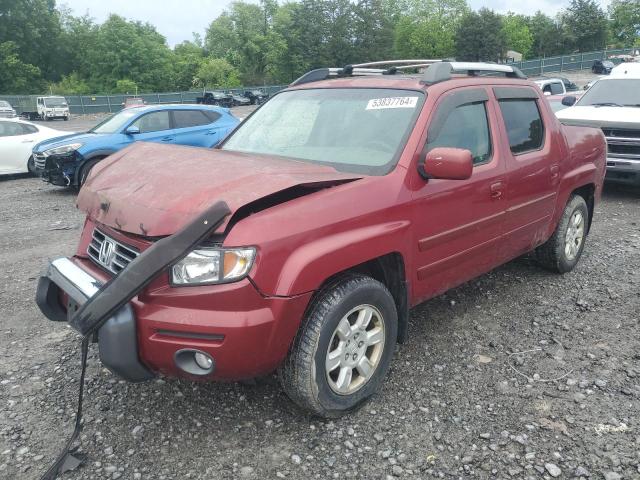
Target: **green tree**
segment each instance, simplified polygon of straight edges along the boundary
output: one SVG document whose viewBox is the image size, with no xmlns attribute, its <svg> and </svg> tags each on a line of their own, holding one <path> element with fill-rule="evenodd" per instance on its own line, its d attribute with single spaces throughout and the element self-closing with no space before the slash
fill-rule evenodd
<svg viewBox="0 0 640 480">
<path fill-rule="evenodd" d="M 609 15 L 611 20 L 610 25 L 610 31 L 614 40 L 618 42 L 624 47 L 633 46 L 640 40 L 640 0 L 613 0 L 608 8 Z"/>
<path fill-rule="evenodd" d="M 395 32 L 395 50 L 397 55 L 404 58 L 445 58 L 455 55 L 455 33 L 461 20 L 469 10 L 465 0 L 431 0 L 425 1 L 405 0 L 405 12 L 398 17 Z"/>
<path fill-rule="evenodd" d="M 22 62 L 17 53 L 17 46 L 12 42 L 4 42 L 0 44 L 0 93 L 9 94 L 39 93 L 43 87 L 43 83 L 41 77 L 41 73 L 38 67 Z"/>
<path fill-rule="evenodd" d="M 203 61 L 196 73 L 194 81 L 195 86 L 207 88 L 231 88 L 240 86 L 241 84 L 237 70 L 224 59 L 216 58 L 210 58 Z"/>
<path fill-rule="evenodd" d="M 526 18 L 520 15 L 517 15 L 512 12 L 508 12 L 508 14 L 502 18 L 503 27 L 502 28 L 505 38 L 507 49 L 516 51 L 520 53 L 525 57 L 530 53 L 533 42 L 533 36 L 528 28 Z"/>
<path fill-rule="evenodd" d="M 543 57 L 557 55 L 565 53 L 565 40 L 561 25 L 556 21 L 539 10 L 531 17 L 527 19 L 528 27 L 532 35 L 531 57 Z"/>
<path fill-rule="evenodd" d="M 456 32 L 456 56 L 458 60 L 475 61 L 497 61 L 501 59 L 505 50 L 506 40 L 501 17 L 493 11 L 482 7 L 478 12 L 469 12 L 462 18 Z"/>
<path fill-rule="evenodd" d="M 62 77 L 61 81 L 50 85 L 50 89 L 53 94 L 62 95 L 66 94 L 73 95 L 81 95 L 93 93 L 87 83 L 81 78 L 77 72 L 74 72 L 70 74 Z"/>
<path fill-rule="evenodd" d="M 125 78 L 124 79 L 120 79 L 116 81 L 115 87 L 112 91 L 114 93 L 131 94 L 137 94 L 138 88 L 137 84 L 132 80 Z"/>
<path fill-rule="evenodd" d="M 180 90 L 187 90 L 193 87 L 193 81 L 200 66 L 204 60 L 204 49 L 198 43 L 198 39 L 194 37 L 194 41 L 185 41 L 175 46 L 173 52 L 173 67 L 174 65 L 173 84 L 174 88 Z"/>
<path fill-rule="evenodd" d="M 606 15 L 595 0 L 571 0 L 571 3 L 562 16 L 563 25 L 569 41 L 572 48 L 579 51 L 583 51 L 597 50 L 606 47 L 607 31 L 608 24 Z"/>
<path fill-rule="evenodd" d="M 14 50 L 21 62 L 38 67 L 44 77 L 50 79 L 56 79 L 60 76 L 58 40 L 60 35 L 60 26 L 59 13 L 55 6 L 55 0 L 0 0 L 0 43 L 11 41 L 14 45 Z"/>
<path fill-rule="evenodd" d="M 161 91 L 169 89 L 172 85 L 172 79 L 171 50 L 167 47 L 165 39 L 151 24 L 138 22 L 131 22 L 116 15 L 111 15 L 103 24 L 98 27 L 93 35 L 90 47 L 86 52 L 88 71 L 84 72 L 91 86 L 99 92 L 109 92 L 116 88 L 116 81 L 127 78 L 135 82 L 141 91 Z"/>
</svg>

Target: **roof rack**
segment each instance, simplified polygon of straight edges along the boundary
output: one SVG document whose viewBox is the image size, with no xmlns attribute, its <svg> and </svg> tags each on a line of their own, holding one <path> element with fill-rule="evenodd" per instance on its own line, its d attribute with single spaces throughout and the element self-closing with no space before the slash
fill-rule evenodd
<svg viewBox="0 0 640 480">
<path fill-rule="evenodd" d="M 515 66 L 499 64 L 475 62 L 458 62 L 446 60 L 426 59 L 413 60 L 399 60 L 379 61 L 357 64 L 347 65 L 341 68 L 320 68 L 308 72 L 292 82 L 290 86 L 294 86 L 333 78 L 357 76 L 386 75 L 393 75 L 403 70 L 426 68 L 420 82 L 429 85 L 451 79 L 453 74 L 465 74 L 470 76 L 498 74 L 502 74 L 507 77 L 524 79 L 528 78 Z M 388 68 L 372 68 L 372 67 L 386 67 Z"/>
</svg>

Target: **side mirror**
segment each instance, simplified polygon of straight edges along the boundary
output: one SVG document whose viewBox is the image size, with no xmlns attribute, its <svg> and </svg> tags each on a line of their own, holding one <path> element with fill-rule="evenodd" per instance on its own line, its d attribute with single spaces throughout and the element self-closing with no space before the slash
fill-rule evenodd
<svg viewBox="0 0 640 480">
<path fill-rule="evenodd" d="M 569 107 L 573 106 L 576 103 L 577 99 L 575 96 L 571 95 L 563 97 L 561 101 L 562 105 Z"/>
<path fill-rule="evenodd" d="M 140 133 L 140 131 L 139 127 L 135 126 L 131 125 L 133 126 L 129 126 L 125 131 L 126 134 L 129 135 L 135 135 Z"/>
<path fill-rule="evenodd" d="M 421 167 L 422 172 L 426 178 L 460 180 L 464 180 L 471 177 L 473 168 L 473 158 L 470 150 L 456 148 L 444 147 L 437 147 L 428 152 Z"/>
<path fill-rule="evenodd" d="M 544 94 L 546 96 L 550 96 L 551 94 L 551 92 L 549 91 L 545 91 Z"/>
</svg>

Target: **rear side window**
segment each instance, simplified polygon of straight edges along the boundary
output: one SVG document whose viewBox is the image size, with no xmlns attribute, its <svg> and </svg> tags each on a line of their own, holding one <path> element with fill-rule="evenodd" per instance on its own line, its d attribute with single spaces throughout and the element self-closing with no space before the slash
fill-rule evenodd
<svg viewBox="0 0 640 480">
<path fill-rule="evenodd" d="M 174 128 L 185 128 L 199 126 L 208 124 L 213 122 L 201 111 L 199 110 L 173 110 Z"/>
<path fill-rule="evenodd" d="M 427 151 L 437 147 L 450 147 L 471 150 L 474 165 L 487 162 L 491 156 L 491 144 L 485 102 L 476 102 L 458 106 L 449 115 L 435 138 L 428 140 Z"/>
<path fill-rule="evenodd" d="M 23 130 L 25 134 L 30 134 L 37 133 L 38 131 L 37 127 L 33 126 L 34 125 L 21 124 Z"/>
<path fill-rule="evenodd" d="M 544 129 L 537 103 L 534 99 L 506 99 L 499 102 L 502 113 L 509 140 L 510 148 L 513 154 L 521 154 L 529 151 L 536 150 L 542 147 L 544 138 Z"/>
<path fill-rule="evenodd" d="M 4 137 L 13 136 L 23 135 L 29 133 L 22 129 L 22 124 L 11 122 L 0 122 L 0 137 Z"/>
</svg>

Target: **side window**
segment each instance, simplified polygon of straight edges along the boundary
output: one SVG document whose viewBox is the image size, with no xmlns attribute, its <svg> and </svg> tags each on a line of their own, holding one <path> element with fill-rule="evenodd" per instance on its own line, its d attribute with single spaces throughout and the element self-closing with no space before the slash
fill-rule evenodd
<svg viewBox="0 0 640 480">
<path fill-rule="evenodd" d="M 476 102 L 462 105 L 454 109 L 449 115 L 435 138 L 429 139 L 426 147 L 427 151 L 437 147 L 452 147 L 470 150 L 472 154 L 474 165 L 485 163 L 491 158 L 491 145 L 489 128 L 485 102 Z"/>
<path fill-rule="evenodd" d="M 542 147 L 544 139 L 544 128 L 540 113 L 535 99 L 506 99 L 499 102 L 508 136 L 511 150 L 513 154 L 519 154 L 538 149 Z"/>
<path fill-rule="evenodd" d="M 221 116 L 221 114 L 217 112 L 208 110 L 202 111 L 202 113 L 208 117 L 209 121 L 209 123 L 213 123 L 217 121 Z"/>
<path fill-rule="evenodd" d="M 38 128 L 33 125 L 24 124 L 20 124 L 25 134 L 29 134 L 38 133 Z"/>
<path fill-rule="evenodd" d="M 562 83 L 558 82 L 551 84 L 551 94 L 554 95 L 563 94 L 563 88 Z"/>
<path fill-rule="evenodd" d="M 202 111 L 198 110 L 173 110 L 174 128 L 185 128 L 199 126 L 208 124 L 212 123 L 206 115 Z"/>
<path fill-rule="evenodd" d="M 547 93 L 550 94 L 552 93 L 552 89 L 551 84 L 545 84 L 543 88 L 543 93 Z"/>
<path fill-rule="evenodd" d="M 169 115 L 169 111 L 157 111 L 144 115 L 134 122 L 131 126 L 137 126 L 141 133 L 146 133 L 158 131 L 167 130 L 170 128 Z"/>
<path fill-rule="evenodd" d="M 26 133 L 23 129 L 21 123 L 11 122 L 0 122 L 0 137 L 5 137 L 23 135 Z"/>
</svg>

